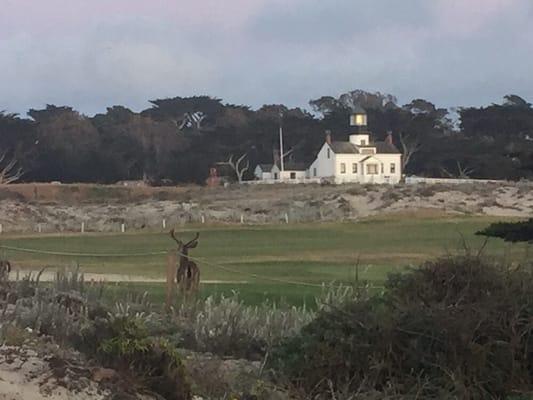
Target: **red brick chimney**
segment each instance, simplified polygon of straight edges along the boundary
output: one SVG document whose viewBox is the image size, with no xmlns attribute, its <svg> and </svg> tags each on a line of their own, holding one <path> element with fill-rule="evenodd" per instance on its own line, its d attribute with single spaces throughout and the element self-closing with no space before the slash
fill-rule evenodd
<svg viewBox="0 0 533 400">
<path fill-rule="evenodd" d="M 392 131 L 388 131 L 387 134 L 386 138 L 385 139 L 385 143 L 390 144 L 388 145 L 392 145 L 393 144 Z"/>
<path fill-rule="evenodd" d="M 332 137 L 331 132 L 330 130 L 326 130 L 326 139 L 325 137 L 326 143 L 328 143 L 330 146 L 332 142 Z"/>
</svg>

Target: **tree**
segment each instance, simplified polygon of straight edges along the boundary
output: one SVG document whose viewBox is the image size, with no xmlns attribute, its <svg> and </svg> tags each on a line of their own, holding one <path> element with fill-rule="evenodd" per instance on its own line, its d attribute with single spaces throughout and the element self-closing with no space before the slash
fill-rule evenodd
<svg viewBox="0 0 533 400">
<path fill-rule="evenodd" d="M 241 164 L 247 156 L 246 152 L 243 155 L 239 157 L 235 162 L 234 160 L 234 156 L 232 155 L 230 156 L 228 161 L 226 162 L 219 162 L 218 164 L 222 165 L 226 165 L 230 166 L 235 173 L 237 177 L 239 183 L 242 183 L 244 174 L 249 168 L 250 164 L 248 160 L 247 159 L 246 164 Z"/>
<path fill-rule="evenodd" d="M 8 162 L 6 158 L 7 156 L 7 152 L 4 152 L 0 157 L 0 185 L 9 184 L 17 181 L 23 176 L 23 171 L 22 167 L 17 167 L 17 161 L 14 157 Z"/>
<path fill-rule="evenodd" d="M 413 155 L 417 153 L 422 147 L 422 145 L 418 137 L 416 137 L 413 135 L 405 135 L 402 133 L 400 133 L 399 138 L 400 138 L 400 142 L 402 149 L 402 171 L 404 171 L 411 160 Z"/>
<path fill-rule="evenodd" d="M 444 167 L 441 167 L 442 174 L 449 178 L 469 179 L 471 174 L 474 172 L 474 169 L 469 167 L 463 166 L 460 161 L 456 161 L 457 173 L 454 174 Z"/>
<path fill-rule="evenodd" d="M 517 95 L 511 94 L 504 96 L 504 106 L 509 106 L 526 108 L 530 108 L 531 104 L 529 103 L 521 97 Z"/>
</svg>

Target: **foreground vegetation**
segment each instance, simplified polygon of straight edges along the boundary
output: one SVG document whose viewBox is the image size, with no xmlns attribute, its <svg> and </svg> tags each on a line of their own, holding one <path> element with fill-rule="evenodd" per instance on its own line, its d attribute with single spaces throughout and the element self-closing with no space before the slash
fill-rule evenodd
<svg viewBox="0 0 533 400">
<path fill-rule="evenodd" d="M 125 299 L 114 301 L 104 295 L 106 287 L 87 285 L 78 273 L 59 273 L 52 285 L 40 283 L 37 276 L 1 283 L 1 338 L 13 345 L 30 327 L 34 334 L 47 336 L 67 347 L 73 346 L 95 362 L 132 376 L 135 389 L 149 389 L 170 400 L 189 400 L 194 392 L 207 398 L 306 399 L 486 399 L 525 398 L 533 392 L 533 323 L 533 269 L 529 263 L 511 266 L 497 263 L 467 249 L 466 255 L 440 258 L 403 274 L 393 274 L 386 279 L 384 292 L 372 293 L 362 281 L 356 286 L 325 286 L 314 308 L 281 306 L 267 303 L 252 307 L 244 305 L 236 296 L 177 301 L 170 311 L 148 301 L 145 295 L 132 293 Z M 219 383 L 228 377 L 204 373 L 198 380 L 186 366 L 184 350 L 260 362 L 261 368 L 250 368 L 247 381 L 238 376 L 240 390 L 234 391 Z"/>
</svg>

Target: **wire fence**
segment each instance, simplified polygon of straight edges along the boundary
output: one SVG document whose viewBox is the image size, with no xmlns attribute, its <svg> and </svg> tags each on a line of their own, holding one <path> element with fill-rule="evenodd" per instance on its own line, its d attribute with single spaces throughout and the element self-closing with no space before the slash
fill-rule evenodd
<svg viewBox="0 0 533 400">
<path fill-rule="evenodd" d="M 223 264 L 210 261 L 205 258 L 192 256 L 181 253 L 174 249 L 170 249 L 166 251 L 160 251 L 136 253 L 98 253 L 76 252 L 65 252 L 49 250 L 44 250 L 20 247 L 12 246 L 0 245 L 0 249 L 4 258 L 7 256 L 6 252 L 15 253 L 24 253 L 33 255 L 54 256 L 68 258 L 76 261 L 79 267 L 81 259 L 85 258 L 96 259 L 118 259 L 123 258 L 127 259 L 166 256 L 169 252 L 173 252 L 179 256 L 186 256 L 190 260 L 198 262 L 202 266 L 207 266 L 222 271 L 231 273 L 237 276 L 255 279 L 262 282 L 270 282 L 289 285 L 303 286 L 317 288 L 321 288 L 325 285 L 297 280 L 286 279 L 266 276 L 233 268 Z M 112 274 L 111 272 L 110 276 L 118 276 L 123 274 Z M 154 279 L 147 279 L 148 282 Z M 102 276 L 107 275 L 103 272 Z"/>
</svg>

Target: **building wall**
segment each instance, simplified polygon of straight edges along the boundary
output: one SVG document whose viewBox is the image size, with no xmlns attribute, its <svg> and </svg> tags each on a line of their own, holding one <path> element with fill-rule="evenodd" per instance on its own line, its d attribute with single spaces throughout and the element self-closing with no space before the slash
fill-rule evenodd
<svg viewBox="0 0 533 400">
<path fill-rule="evenodd" d="M 325 178 L 333 178 L 335 175 L 335 161 L 337 155 L 333 152 L 328 144 L 324 143 L 315 160 L 311 165 L 308 170 L 307 175 L 308 178 L 315 178 L 314 171 L 316 168 L 316 177 Z M 328 148 L 330 152 L 330 158 L 327 157 Z"/>
<path fill-rule="evenodd" d="M 337 154 L 335 160 L 335 183 L 349 183 L 353 182 L 366 183 L 385 183 L 396 184 L 400 182 L 402 174 L 401 171 L 401 154 L 378 154 L 372 155 L 372 159 L 364 163 L 361 161 L 368 157 L 367 155 L 355 154 Z M 370 163 L 377 164 L 378 174 L 374 175 L 368 175 L 366 169 L 366 165 Z M 353 173 L 352 163 L 357 163 L 357 173 Z M 390 164 L 395 164 L 395 172 L 391 174 L 390 169 Z M 342 164 L 345 163 L 345 173 L 342 173 Z M 383 173 L 381 168 L 383 163 Z"/>
<path fill-rule="evenodd" d="M 288 181 L 293 180 L 293 178 L 291 178 L 291 174 L 295 174 L 292 176 L 294 176 L 294 180 L 304 180 L 306 177 L 306 171 L 296 171 L 286 170 L 280 172 L 280 179 L 283 181 Z"/>
</svg>

